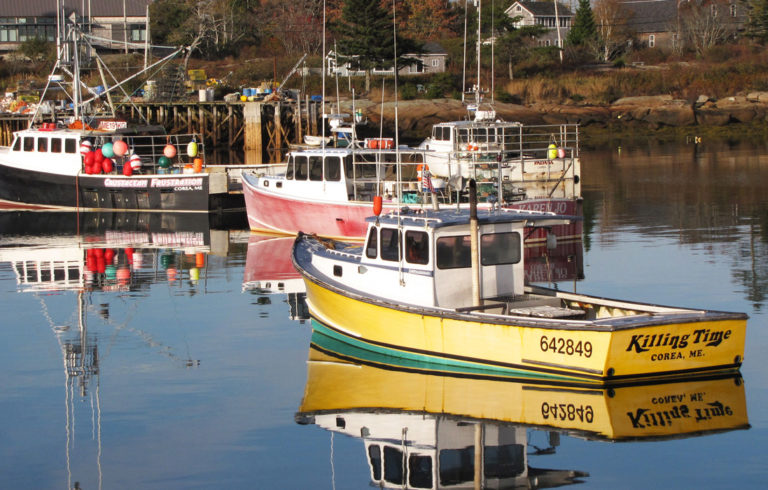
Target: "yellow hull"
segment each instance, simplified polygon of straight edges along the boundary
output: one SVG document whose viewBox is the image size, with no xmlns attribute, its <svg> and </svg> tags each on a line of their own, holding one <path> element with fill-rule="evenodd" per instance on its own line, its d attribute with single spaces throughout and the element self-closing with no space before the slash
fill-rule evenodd
<svg viewBox="0 0 768 490">
<path fill-rule="evenodd" d="M 435 376 L 379 368 L 342 361 L 311 348 L 308 366 L 308 377 L 300 413 L 342 412 L 385 412 L 396 411 L 440 414 L 562 430 L 587 438 L 615 440 L 680 437 L 703 434 L 708 432 L 749 428 L 744 387 L 739 376 L 620 387 L 613 389 L 569 389 L 553 385 L 470 379 L 461 377 Z"/>
<path fill-rule="evenodd" d="M 746 318 L 709 319 L 695 316 L 665 317 L 675 321 L 617 319 L 618 327 L 600 326 L 588 322 L 564 327 L 562 323 L 455 313 L 450 310 L 402 307 L 345 294 L 305 278 L 308 305 L 312 314 L 319 322 L 315 328 L 337 341 L 382 355 L 428 365 L 434 370 L 452 372 L 466 371 L 480 375 L 516 376 L 522 374 L 556 380 L 578 380 L 600 384 L 625 380 L 690 375 L 695 373 L 737 370 L 742 361 L 746 327 Z"/>
</svg>

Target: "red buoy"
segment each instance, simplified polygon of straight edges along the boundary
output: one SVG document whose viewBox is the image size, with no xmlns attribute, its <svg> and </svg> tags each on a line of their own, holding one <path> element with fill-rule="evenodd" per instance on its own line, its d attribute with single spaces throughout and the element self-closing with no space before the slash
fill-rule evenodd
<svg viewBox="0 0 768 490">
<path fill-rule="evenodd" d="M 378 195 L 373 197 L 373 210 L 375 215 L 378 216 L 381 214 L 383 205 L 382 198 L 382 196 Z"/>
</svg>

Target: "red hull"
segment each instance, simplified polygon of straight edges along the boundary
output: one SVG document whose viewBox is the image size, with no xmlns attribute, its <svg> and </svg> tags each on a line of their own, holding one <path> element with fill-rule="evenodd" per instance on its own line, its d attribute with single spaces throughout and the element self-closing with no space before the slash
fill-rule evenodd
<svg viewBox="0 0 768 490">
<path fill-rule="evenodd" d="M 264 192 L 251 186 L 244 180 L 243 189 L 250 230 L 294 235 L 301 232 L 342 239 L 362 240 L 368 228 L 365 219 L 373 214 L 373 203 L 307 201 L 284 197 Z M 577 216 L 581 214 L 581 201 L 565 199 L 540 199 L 516 203 L 508 207 L 516 209 L 550 211 L 559 214 Z M 555 226 L 551 230 L 560 240 L 581 238 L 582 228 L 581 220 L 572 224 Z M 545 241 L 548 230 L 535 228 L 526 239 L 527 244 Z M 399 206 L 385 203 L 383 213 L 396 210 Z"/>
</svg>

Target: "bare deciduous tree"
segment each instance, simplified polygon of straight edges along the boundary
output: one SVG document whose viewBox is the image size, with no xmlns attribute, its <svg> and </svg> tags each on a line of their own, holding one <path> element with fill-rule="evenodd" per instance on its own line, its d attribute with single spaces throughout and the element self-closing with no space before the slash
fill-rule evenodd
<svg viewBox="0 0 768 490">
<path fill-rule="evenodd" d="M 727 18 L 727 4 L 722 4 L 716 0 L 711 1 L 699 0 L 689 0 L 680 3 L 679 11 L 680 21 L 680 34 L 682 39 L 694 50 L 697 55 L 701 55 L 710 48 L 725 41 L 731 33 L 731 24 L 723 20 Z"/>
<path fill-rule="evenodd" d="M 599 38 L 600 59 L 606 62 L 612 59 L 618 54 L 629 38 L 629 33 L 627 29 L 627 21 L 629 13 L 618 0 L 597 0 L 593 10 Z"/>
</svg>

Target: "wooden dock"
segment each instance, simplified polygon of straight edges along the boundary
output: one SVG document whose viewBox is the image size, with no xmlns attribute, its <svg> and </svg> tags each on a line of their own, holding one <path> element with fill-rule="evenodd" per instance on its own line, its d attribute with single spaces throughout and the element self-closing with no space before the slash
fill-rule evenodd
<svg viewBox="0 0 768 490">
<path fill-rule="evenodd" d="M 322 119 L 319 101 L 311 101 L 308 97 L 304 100 L 265 102 L 225 102 L 221 101 L 207 102 L 137 102 L 116 107 L 118 115 L 134 120 L 142 120 L 149 124 L 162 126 L 170 133 L 199 133 L 208 147 L 219 148 L 241 149 L 260 156 L 264 161 L 271 162 L 280 160 L 280 152 L 291 144 L 301 143 L 305 134 L 316 135 L 321 127 Z M 29 115 L 0 115 L 0 145 L 10 146 L 14 131 L 26 128 L 29 122 Z"/>
</svg>

